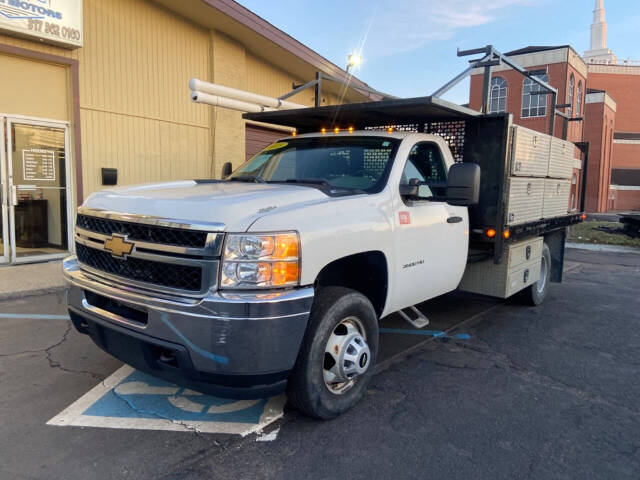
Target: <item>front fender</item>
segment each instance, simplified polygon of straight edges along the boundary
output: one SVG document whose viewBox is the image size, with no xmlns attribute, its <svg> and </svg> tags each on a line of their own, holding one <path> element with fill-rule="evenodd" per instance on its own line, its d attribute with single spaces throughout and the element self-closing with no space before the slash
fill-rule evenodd
<svg viewBox="0 0 640 480">
<path fill-rule="evenodd" d="M 301 256 L 302 260 L 301 285 L 312 285 L 319 273 L 326 265 L 338 259 L 361 252 L 372 251 L 381 251 L 389 259 L 393 258 L 392 217 L 390 196 L 387 189 L 379 194 L 334 198 L 320 204 L 310 205 L 299 208 L 282 209 L 259 218 L 248 231 L 259 232 L 294 230 L 299 232 L 301 241 Z"/>
</svg>

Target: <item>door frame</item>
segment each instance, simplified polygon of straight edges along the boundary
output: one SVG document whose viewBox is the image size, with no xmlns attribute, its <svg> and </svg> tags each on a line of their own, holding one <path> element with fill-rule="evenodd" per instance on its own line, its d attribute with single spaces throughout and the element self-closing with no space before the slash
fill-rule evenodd
<svg viewBox="0 0 640 480">
<path fill-rule="evenodd" d="M 69 255 L 73 248 L 73 216 L 74 212 L 73 199 L 73 172 L 72 168 L 73 160 L 73 154 L 70 141 L 70 122 L 52 119 L 46 119 L 13 114 L 0 114 L 0 118 L 6 118 L 6 125 L 7 139 L 5 161 L 8 169 L 7 184 L 7 204 L 9 212 L 9 227 L 10 263 L 17 264 L 32 263 L 60 259 Z M 65 141 L 65 172 L 67 219 L 67 240 L 68 250 L 61 253 L 29 256 L 21 258 L 17 257 L 15 245 L 15 206 L 17 202 L 13 182 L 13 162 L 8 160 L 13 149 L 13 139 L 11 133 L 11 124 L 20 124 L 63 129 Z"/>
<path fill-rule="evenodd" d="M 6 168 L 7 163 L 6 159 L 5 128 L 5 117 L 0 116 L 0 220 L 2 228 L 2 232 L 3 252 L 0 256 L 0 266 L 9 263 L 10 252 L 9 233 L 8 210 L 9 199 L 8 196 L 8 180 Z"/>
</svg>

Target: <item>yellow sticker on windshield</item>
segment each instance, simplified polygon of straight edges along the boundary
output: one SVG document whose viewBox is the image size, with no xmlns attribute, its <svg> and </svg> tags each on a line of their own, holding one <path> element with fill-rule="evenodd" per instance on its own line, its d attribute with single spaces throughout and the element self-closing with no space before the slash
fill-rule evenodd
<svg viewBox="0 0 640 480">
<path fill-rule="evenodd" d="M 270 145 L 263 149 L 263 152 L 266 152 L 283 148 L 287 146 L 289 144 L 286 142 L 278 142 L 271 145 Z"/>
</svg>

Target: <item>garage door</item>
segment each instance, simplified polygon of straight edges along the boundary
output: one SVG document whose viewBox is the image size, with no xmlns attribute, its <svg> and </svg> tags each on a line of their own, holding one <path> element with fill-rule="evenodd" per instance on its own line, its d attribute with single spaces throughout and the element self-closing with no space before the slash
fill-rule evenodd
<svg viewBox="0 0 640 480">
<path fill-rule="evenodd" d="M 247 160 L 256 154 L 268 145 L 272 143 L 276 140 L 288 136 L 288 132 L 259 127 L 252 125 L 246 125 L 245 139 L 246 143 L 245 149 L 246 155 L 246 160 Z"/>
</svg>

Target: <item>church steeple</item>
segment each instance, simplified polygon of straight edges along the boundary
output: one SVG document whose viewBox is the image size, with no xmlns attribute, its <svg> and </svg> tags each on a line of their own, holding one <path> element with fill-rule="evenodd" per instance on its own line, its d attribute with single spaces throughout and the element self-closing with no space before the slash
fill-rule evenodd
<svg viewBox="0 0 640 480">
<path fill-rule="evenodd" d="M 584 53 L 584 60 L 591 63 L 616 63 L 616 58 L 607 46 L 607 25 L 605 17 L 604 0 L 596 0 L 595 5 L 593 22 L 591 26 L 591 41 L 590 50 Z"/>
<path fill-rule="evenodd" d="M 603 2 L 603 0 L 596 0 L 596 3 L 594 13 L 594 20 L 591 26 L 591 50 L 607 49 L 607 26 L 605 18 L 605 12 Z"/>
</svg>

